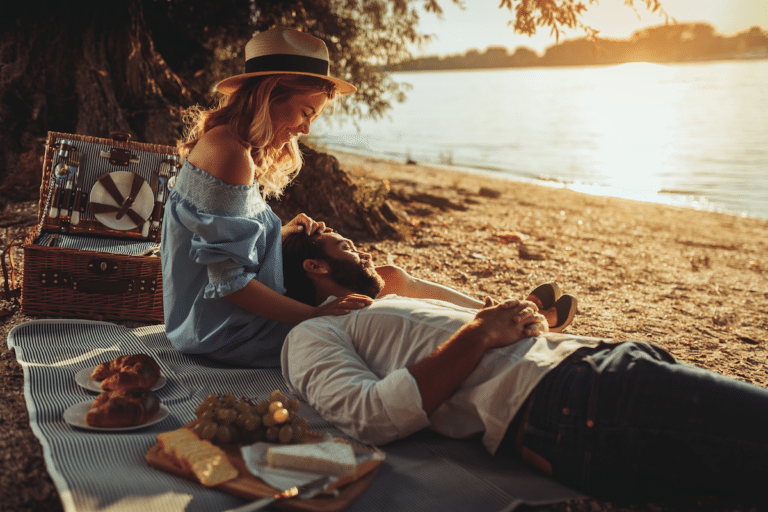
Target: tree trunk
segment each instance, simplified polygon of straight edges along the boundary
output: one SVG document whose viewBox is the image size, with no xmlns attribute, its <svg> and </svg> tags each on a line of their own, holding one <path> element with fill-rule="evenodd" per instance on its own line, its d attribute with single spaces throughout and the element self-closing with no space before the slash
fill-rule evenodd
<svg viewBox="0 0 768 512">
<path fill-rule="evenodd" d="M 43 144 L 49 131 L 109 138 L 112 132 L 129 133 L 134 141 L 173 145 L 182 133 L 182 109 L 203 98 L 193 96 L 156 49 L 145 19 L 144 7 L 151 8 L 154 31 L 171 52 L 176 62 L 205 62 L 198 48 L 189 50 L 189 59 L 180 53 L 185 47 L 184 40 L 172 47 L 169 43 L 178 39 L 183 22 L 173 25 L 183 13 L 174 10 L 162 11 L 164 4 L 147 0 L 91 0 L 75 3 L 40 0 L 22 0 L 6 6 L 8 16 L 0 16 L 0 123 L 0 212 L 5 202 L 32 200 L 38 197 L 42 171 Z M 401 237 L 408 231 L 407 217 L 386 200 L 387 188 L 383 182 L 362 183 L 340 170 L 334 157 L 310 152 L 303 172 L 274 209 L 286 220 L 303 211 L 351 236 L 370 238 Z M 211 6 L 203 2 L 194 9 L 187 3 L 169 4 L 172 8 L 199 12 L 202 7 L 206 18 Z M 231 2 L 219 9 L 236 17 L 244 2 Z M 237 25 L 226 37 L 240 37 L 244 29 Z"/>
<path fill-rule="evenodd" d="M 49 131 L 106 137 L 115 132 L 130 133 L 133 140 L 173 145 L 181 132 L 181 107 L 191 103 L 192 98 L 179 79 L 156 51 L 146 25 L 140 0 L 119 0 L 108 2 L 59 3 L 29 0 L 24 2 L 14 2 L 11 14 L 0 23 L 4 38 L 0 46 L 0 172 L 3 177 L 0 200 L 22 200 L 35 198 L 39 189 L 42 165 L 43 143 Z"/>
<path fill-rule="evenodd" d="M 270 202 L 270 206 L 283 221 L 287 221 L 300 213 L 305 213 L 317 221 L 323 221 L 335 230 L 355 240 L 402 239 L 410 233 L 412 225 L 407 214 L 394 203 L 388 199 L 390 190 L 388 182 L 365 178 L 355 178 L 339 167 L 339 162 L 333 155 L 317 152 L 301 143 L 301 148 L 304 155 L 304 165 L 294 182 L 288 187 L 280 200 Z"/>
</svg>

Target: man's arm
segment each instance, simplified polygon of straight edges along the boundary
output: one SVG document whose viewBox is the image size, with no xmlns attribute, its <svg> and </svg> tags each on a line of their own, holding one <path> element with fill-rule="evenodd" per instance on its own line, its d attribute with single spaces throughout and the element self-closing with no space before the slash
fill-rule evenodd
<svg viewBox="0 0 768 512">
<path fill-rule="evenodd" d="M 426 358 L 407 368 L 417 382 L 422 401 L 422 407 L 428 416 L 453 394 L 474 369 L 484 354 L 488 349 L 510 345 L 525 337 L 539 334 L 547 331 L 547 323 L 543 316 L 536 313 L 537 309 L 534 303 L 522 301 L 509 301 L 502 304 L 496 304 L 490 299 L 486 299 L 485 306 L 477 315 L 473 321 L 466 325 L 434 351 Z"/>
<path fill-rule="evenodd" d="M 330 318 L 322 318 L 300 324 L 292 330 L 286 338 L 282 353 L 282 372 L 291 393 L 304 400 L 326 420 L 332 423 L 346 434 L 365 443 L 380 445 L 405 437 L 428 426 L 430 421 L 420 406 L 419 392 L 415 381 L 406 368 L 395 370 L 382 377 L 374 373 L 357 353 L 347 329 Z"/>
<path fill-rule="evenodd" d="M 483 302 L 472 298 L 456 290 L 439 284 L 413 277 L 401 268 L 393 265 L 376 267 L 377 272 L 384 280 L 386 284 L 378 296 L 393 294 L 405 297 L 442 300 L 463 307 L 478 309 L 483 308 Z"/>
<path fill-rule="evenodd" d="M 422 360 L 408 367 L 393 368 L 384 375 L 376 374 L 357 352 L 346 317 L 323 317 L 298 325 L 287 336 L 282 353 L 282 372 L 291 393 L 307 402 L 324 418 L 352 437 L 364 442 L 379 445 L 403 438 L 430 425 L 428 415 L 453 394 L 474 368 L 487 348 L 510 344 L 539 330 L 546 332 L 546 324 L 527 325 L 527 318 L 536 321 L 543 318 L 532 314 L 534 304 L 511 301 L 499 306 L 488 299 L 489 307 L 482 310 L 437 349 L 425 351 L 411 361 Z M 510 326 L 515 314 L 524 316 L 523 323 Z"/>
</svg>

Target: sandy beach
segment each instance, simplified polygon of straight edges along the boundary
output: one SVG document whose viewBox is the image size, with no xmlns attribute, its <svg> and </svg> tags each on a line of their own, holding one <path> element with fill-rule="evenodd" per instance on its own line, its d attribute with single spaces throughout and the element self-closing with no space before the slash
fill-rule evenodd
<svg viewBox="0 0 768 512">
<path fill-rule="evenodd" d="M 388 180 L 392 202 L 408 214 L 414 230 L 407 239 L 360 243 L 361 248 L 372 253 L 379 264 L 397 264 L 416 276 L 459 289 L 474 297 L 521 297 L 538 283 L 555 280 L 566 292 L 579 296 L 579 311 L 568 332 L 591 336 L 652 341 L 668 349 L 677 358 L 756 385 L 768 386 L 768 221 L 606 197 L 591 196 L 562 189 L 334 152 L 345 170 L 354 175 Z M 0 425 L 0 451 L 3 461 L 0 509 L 12 511 L 60 511 L 62 506 L 45 467 L 40 445 L 30 428 L 23 393 L 23 374 L 5 340 L 10 327 L 31 319 L 16 313 L 4 317 L 0 381 L 3 395 Z M 759 504 L 743 503 L 715 496 L 630 506 L 584 499 L 545 507 L 521 507 L 526 511 L 617 511 L 759 510 Z M 14 233 L 34 228 L 36 204 L 10 205 L 3 216 L 28 219 L 4 228 L 6 242 Z M 11 306 L 3 300 L 0 309 Z"/>
</svg>

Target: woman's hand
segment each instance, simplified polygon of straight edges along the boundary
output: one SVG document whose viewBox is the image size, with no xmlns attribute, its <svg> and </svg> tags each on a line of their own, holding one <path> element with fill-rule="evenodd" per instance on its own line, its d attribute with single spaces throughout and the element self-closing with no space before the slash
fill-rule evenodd
<svg viewBox="0 0 768 512">
<path fill-rule="evenodd" d="M 325 225 L 325 222 L 317 222 L 305 214 L 302 213 L 298 215 L 293 219 L 282 227 L 282 239 L 284 240 L 290 234 L 303 231 L 309 235 L 312 235 L 318 232 L 321 233 L 331 229 Z"/>
<path fill-rule="evenodd" d="M 370 297 L 359 294 L 350 294 L 336 299 L 322 306 L 315 307 L 315 317 L 330 315 L 343 315 L 348 313 L 353 309 L 360 309 L 373 303 L 373 301 Z"/>
</svg>

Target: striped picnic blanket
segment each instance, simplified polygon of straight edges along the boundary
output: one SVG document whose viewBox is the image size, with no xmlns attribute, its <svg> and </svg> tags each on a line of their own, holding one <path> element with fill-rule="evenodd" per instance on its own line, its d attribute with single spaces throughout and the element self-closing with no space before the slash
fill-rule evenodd
<svg viewBox="0 0 768 512">
<path fill-rule="evenodd" d="M 24 370 L 26 400 L 32 430 L 41 442 L 48 470 L 60 494 L 66 512 L 114 511 L 219 511 L 242 505 L 246 500 L 192 482 L 148 466 L 144 457 L 159 433 L 181 427 L 193 419 L 195 406 L 212 392 L 265 399 L 274 388 L 288 394 L 279 369 L 256 370 L 227 367 L 200 357 L 182 355 L 173 348 L 160 325 L 131 329 L 111 323 L 80 320 L 36 320 L 16 326 L 9 334 L 8 340 Z M 509 511 L 521 504 L 539 505 L 575 498 L 578 494 L 514 461 L 505 461 L 490 456 L 478 440 L 453 440 L 426 431 L 383 447 L 386 457 L 372 483 L 348 510 L 353 511 L 445 511 L 456 510 Z M 162 421 L 140 429 L 120 432 L 94 432 L 70 426 L 61 416 L 69 406 L 95 398 L 95 394 L 77 384 L 73 376 L 79 371 L 121 355 L 141 352 L 149 354 L 158 362 L 168 383 L 156 392 L 170 413 Z M 304 403 L 301 412 L 315 432 L 345 437 Z"/>
</svg>

